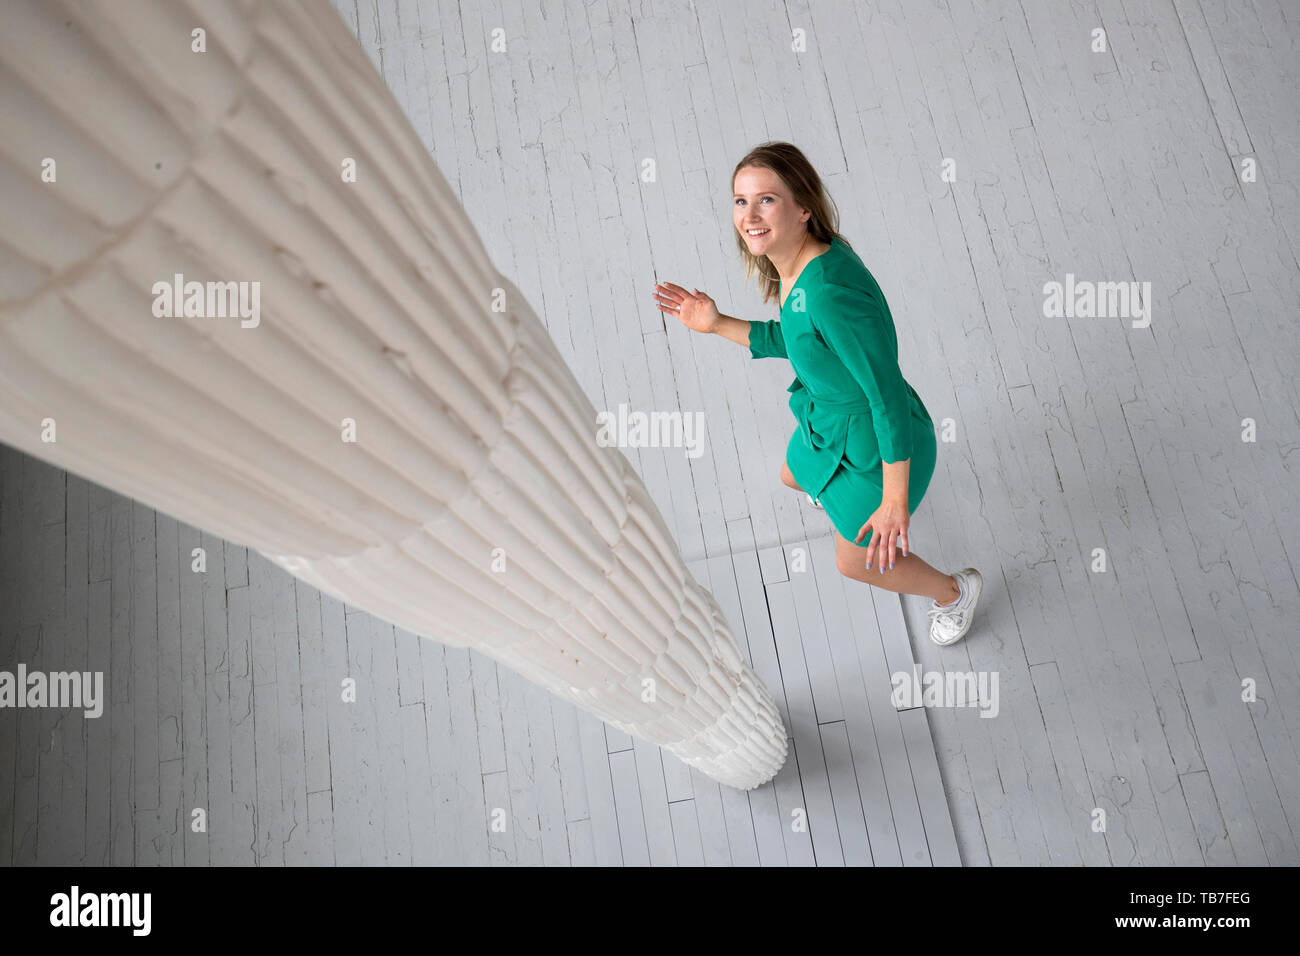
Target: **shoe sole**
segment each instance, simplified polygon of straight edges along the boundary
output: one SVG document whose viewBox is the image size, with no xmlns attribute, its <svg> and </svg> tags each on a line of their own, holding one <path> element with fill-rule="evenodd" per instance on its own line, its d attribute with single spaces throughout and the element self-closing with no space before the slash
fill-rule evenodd
<svg viewBox="0 0 1300 956">
<path fill-rule="evenodd" d="M 970 619 L 965 630 L 955 637 L 947 641 L 937 640 L 931 632 L 931 640 L 938 646 L 950 646 L 958 642 L 967 636 L 973 623 L 974 610 L 982 593 L 982 577 L 977 570 L 972 569 L 966 572 L 969 584 L 973 585 L 973 599 L 971 603 Z"/>
</svg>

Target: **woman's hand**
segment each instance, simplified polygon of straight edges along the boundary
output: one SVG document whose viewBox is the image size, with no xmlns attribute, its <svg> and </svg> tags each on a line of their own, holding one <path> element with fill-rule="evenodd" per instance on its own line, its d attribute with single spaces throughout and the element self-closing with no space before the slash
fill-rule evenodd
<svg viewBox="0 0 1300 956">
<path fill-rule="evenodd" d="M 719 323 L 720 314 L 714 301 L 707 295 L 697 290 L 689 291 L 673 283 L 664 282 L 655 286 L 655 298 L 660 310 L 679 319 L 688 329 L 704 333 L 714 333 Z"/>
<path fill-rule="evenodd" d="M 862 527 L 854 541 L 859 544 L 870 528 L 873 532 L 870 537 L 866 555 L 866 566 L 869 570 L 877 558 L 881 573 L 892 568 L 900 546 L 904 557 L 908 554 L 908 529 L 910 515 L 905 503 L 893 502 L 884 502 Z"/>
</svg>

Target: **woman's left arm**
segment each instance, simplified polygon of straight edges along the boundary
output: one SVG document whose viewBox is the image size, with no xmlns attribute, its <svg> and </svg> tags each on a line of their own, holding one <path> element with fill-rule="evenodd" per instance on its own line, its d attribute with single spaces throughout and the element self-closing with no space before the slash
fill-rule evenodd
<svg viewBox="0 0 1300 956">
<path fill-rule="evenodd" d="M 814 325 L 859 384 L 871 405 L 873 424 L 882 461 L 883 494 L 880 507 L 858 533 L 858 543 L 871 530 L 867 555 L 869 568 L 878 554 L 881 571 L 892 565 L 896 548 L 908 553 L 907 541 L 910 459 L 912 451 L 911 408 L 909 394 L 898 363 L 896 332 L 885 302 L 864 290 L 826 283 L 819 287 L 813 313 Z"/>
<path fill-rule="evenodd" d="M 889 465 L 910 460 L 912 449 L 911 407 L 909 393 L 899 366 L 896 334 L 892 320 L 884 301 L 867 291 L 825 282 L 818 287 L 810 315 L 814 326 L 852 375 L 868 399 L 880 454 L 885 468 L 886 493 L 906 499 L 906 480 L 900 486 L 897 482 L 898 471 L 894 470 L 895 481 L 891 482 Z"/>
<path fill-rule="evenodd" d="M 909 483 L 910 459 L 894 462 L 882 462 L 883 476 L 883 501 L 900 504 L 905 510 L 909 500 Z"/>
</svg>

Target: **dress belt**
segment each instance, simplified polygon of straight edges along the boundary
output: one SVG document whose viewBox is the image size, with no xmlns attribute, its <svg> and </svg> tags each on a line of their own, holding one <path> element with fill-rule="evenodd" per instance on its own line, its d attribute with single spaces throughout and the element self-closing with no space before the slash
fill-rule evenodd
<svg viewBox="0 0 1300 956">
<path fill-rule="evenodd" d="M 848 414 L 871 413 L 870 401 L 864 396 L 860 398 L 818 398 L 804 387 L 800 389 L 806 397 L 805 413 L 800 424 L 807 447 L 814 448 L 809 420 L 815 408 Z"/>
<path fill-rule="evenodd" d="M 855 398 L 839 399 L 817 397 L 805 389 L 811 403 L 825 409 L 851 414 L 870 413 L 872 409 L 869 401 L 865 396 L 860 399 Z"/>
</svg>

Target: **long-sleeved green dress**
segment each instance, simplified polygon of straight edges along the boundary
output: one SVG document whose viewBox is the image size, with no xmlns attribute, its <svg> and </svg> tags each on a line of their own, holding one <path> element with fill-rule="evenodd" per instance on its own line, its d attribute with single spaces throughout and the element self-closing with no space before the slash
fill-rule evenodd
<svg viewBox="0 0 1300 956">
<path fill-rule="evenodd" d="M 779 357 L 788 358 L 795 372 L 789 404 L 798 424 L 787 446 L 786 462 L 798 485 L 820 502 L 838 532 L 850 542 L 880 505 L 883 493 L 883 463 L 909 460 L 908 509 L 914 514 L 930 482 L 938 454 L 933 421 L 916 391 L 904 379 L 899 368 L 896 330 L 887 303 L 871 273 L 848 245 L 836 235 L 829 250 L 809 261 L 796 279 L 780 311 L 780 321 L 750 322 L 749 346 L 752 358 Z M 870 534 L 859 545 L 868 546 Z"/>
</svg>

